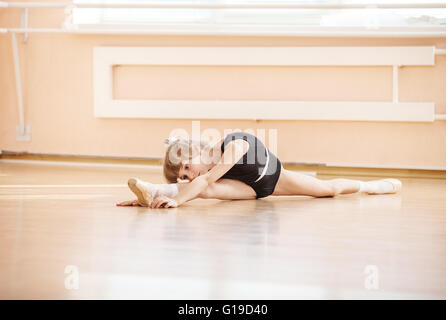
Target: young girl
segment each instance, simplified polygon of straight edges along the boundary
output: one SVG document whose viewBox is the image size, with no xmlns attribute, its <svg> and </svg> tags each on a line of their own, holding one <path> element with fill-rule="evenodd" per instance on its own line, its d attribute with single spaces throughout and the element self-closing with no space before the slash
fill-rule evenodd
<svg viewBox="0 0 446 320">
<path fill-rule="evenodd" d="M 169 139 L 169 143 L 164 160 L 164 176 L 170 184 L 153 184 L 134 178 L 129 179 L 128 184 L 133 193 L 137 196 L 137 200 L 121 202 L 117 206 L 144 206 L 154 208 L 170 208 L 177 207 L 188 201 L 198 198 L 230 200 L 253 199 L 263 198 L 268 196 L 303 195 L 315 197 L 333 197 L 339 194 L 347 194 L 359 192 L 365 192 L 369 194 L 382 194 L 395 193 L 401 189 L 402 185 L 401 181 L 397 179 L 384 179 L 365 182 L 361 181 L 341 178 L 328 180 L 321 180 L 314 177 L 284 169 L 278 158 L 264 146 L 262 142 L 253 135 L 246 132 L 235 132 L 228 135 L 213 146 L 184 139 Z M 179 178 L 190 182 L 177 183 Z"/>
</svg>

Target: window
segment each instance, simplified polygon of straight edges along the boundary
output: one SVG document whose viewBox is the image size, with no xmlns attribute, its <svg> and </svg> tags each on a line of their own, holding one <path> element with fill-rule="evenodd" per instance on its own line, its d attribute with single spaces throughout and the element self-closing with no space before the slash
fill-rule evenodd
<svg viewBox="0 0 446 320">
<path fill-rule="evenodd" d="M 222 32 L 226 31 L 231 32 L 243 31 L 272 33 L 276 31 L 283 32 L 290 32 L 306 30 L 334 30 L 338 29 L 393 30 L 397 28 L 432 30 L 446 32 L 446 0 L 441 1 L 430 0 L 429 3 L 441 4 L 444 8 L 426 8 L 420 7 L 421 1 L 402 0 L 394 0 L 390 2 L 409 6 L 415 4 L 416 8 L 333 8 L 329 9 L 311 8 L 298 9 L 248 8 L 212 9 L 206 8 L 83 8 L 82 6 L 91 3 L 98 3 L 98 0 L 74 0 L 75 4 L 80 6 L 73 10 L 72 25 L 79 28 L 93 28 L 148 29 L 156 29 L 198 32 L 207 31 Z M 255 5 L 268 4 L 305 4 L 309 5 L 352 4 L 371 3 L 382 4 L 387 2 L 369 0 L 365 1 L 291 0 L 286 1 L 258 0 L 233 1 L 207 0 L 194 1 L 188 0 L 159 0 L 155 3 L 169 4 L 222 4 L 226 5 L 249 4 Z M 136 4 L 153 3 L 155 1 L 145 1 L 101 0 L 105 4 Z"/>
</svg>

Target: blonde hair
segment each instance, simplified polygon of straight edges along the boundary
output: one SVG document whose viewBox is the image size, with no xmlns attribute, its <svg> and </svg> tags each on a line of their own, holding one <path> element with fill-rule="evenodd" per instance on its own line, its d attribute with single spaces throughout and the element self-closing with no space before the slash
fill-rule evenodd
<svg viewBox="0 0 446 320">
<path fill-rule="evenodd" d="M 178 182 L 179 171 L 184 161 L 189 160 L 198 155 L 193 154 L 193 149 L 192 147 L 194 144 L 199 146 L 201 151 L 210 147 L 209 141 L 203 140 L 197 141 L 193 140 L 180 138 L 176 139 L 169 138 L 171 139 L 166 139 L 167 148 L 164 160 L 163 167 L 163 173 L 166 180 L 170 183 L 174 183 Z"/>
</svg>

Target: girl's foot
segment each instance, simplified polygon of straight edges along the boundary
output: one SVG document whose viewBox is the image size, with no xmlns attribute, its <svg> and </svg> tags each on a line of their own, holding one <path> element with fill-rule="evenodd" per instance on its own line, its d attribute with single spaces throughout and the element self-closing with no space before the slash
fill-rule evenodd
<svg viewBox="0 0 446 320">
<path fill-rule="evenodd" d="M 130 178 L 128 181 L 128 185 L 132 192 L 137 196 L 138 202 L 141 205 L 146 207 L 150 206 L 154 198 L 153 193 L 154 190 L 150 190 L 142 181 L 136 178 Z"/>
<path fill-rule="evenodd" d="M 369 194 L 373 195 L 380 194 L 393 194 L 399 192 L 402 188 L 402 183 L 400 180 L 392 178 L 387 178 L 389 179 L 384 179 L 365 182 L 366 186 L 367 184 L 366 190 L 363 190 Z"/>
</svg>

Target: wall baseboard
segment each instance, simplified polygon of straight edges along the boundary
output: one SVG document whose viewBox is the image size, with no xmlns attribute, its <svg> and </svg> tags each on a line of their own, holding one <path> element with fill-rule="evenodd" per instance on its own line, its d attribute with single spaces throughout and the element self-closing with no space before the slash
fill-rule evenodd
<svg viewBox="0 0 446 320">
<path fill-rule="evenodd" d="M 284 168 L 296 171 L 304 171 L 302 170 L 315 171 L 317 175 L 332 176 L 354 176 L 363 177 L 361 176 L 374 177 L 416 178 L 446 179 L 446 170 L 411 168 L 396 168 L 376 167 L 340 166 L 316 165 L 292 163 L 284 163 Z"/>
<path fill-rule="evenodd" d="M 21 160 L 47 161 L 60 162 L 90 163 L 109 164 L 139 165 L 162 165 L 162 158 L 150 158 L 130 157 L 126 157 L 91 155 L 60 154 L 31 153 L 27 152 L 19 152 L 3 150 L 0 153 L 0 159 Z"/>
<path fill-rule="evenodd" d="M 61 165 L 76 166 L 99 167 L 110 167 L 156 169 L 161 170 L 162 158 L 141 158 L 97 156 L 75 155 L 45 154 L 22 152 L 5 151 L 0 150 L 0 163 L 42 164 L 47 165 Z M 423 178 L 446 179 L 446 168 L 428 168 L 393 167 L 358 165 L 325 164 L 313 163 L 304 163 L 284 162 L 283 165 L 285 169 L 296 171 L 313 175 L 340 176 L 365 176 L 388 177 L 415 178 Z"/>
</svg>

